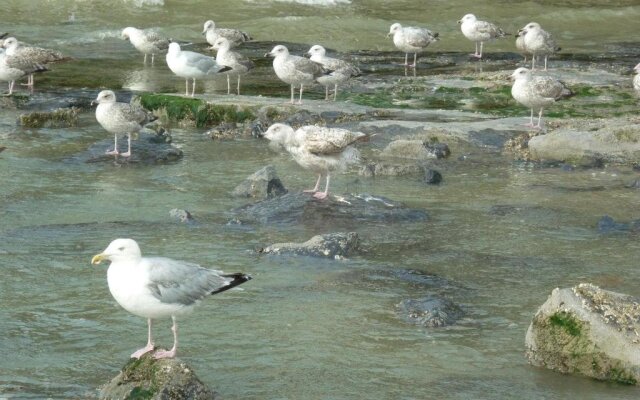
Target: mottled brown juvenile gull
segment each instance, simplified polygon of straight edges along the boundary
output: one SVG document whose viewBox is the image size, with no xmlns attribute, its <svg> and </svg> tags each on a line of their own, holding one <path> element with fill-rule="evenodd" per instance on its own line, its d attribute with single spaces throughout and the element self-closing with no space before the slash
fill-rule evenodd
<svg viewBox="0 0 640 400">
<path fill-rule="evenodd" d="M 532 65 L 531 70 L 535 70 L 535 62 L 537 56 L 544 56 L 544 70 L 547 70 L 547 64 L 548 56 L 552 55 L 561 50 L 557 45 L 551 34 L 541 28 L 540 24 L 532 21 L 519 31 L 519 34 L 523 35 L 524 39 L 524 46 L 526 50 L 532 54 Z"/>
<path fill-rule="evenodd" d="M 359 151 L 350 145 L 356 142 L 368 139 L 366 134 L 359 132 L 354 132 L 344 129 L 323 127 L 310 125 L 301 127 L 297 131 L 285 124 L 277 123 L 270 126 L 263 136 L 268 139 L 274 144 L 283 148 L 292 155 L 295 161 L 301 166 L 317 173 L 318 177 L 314 189 L 304 191 L 312 193 L 314 198 L 321 199 L 327 198 L 330 180 L 330 172 L 335 171 L 343 171 L 349 165 L 359 162 Z M 321 177 L 326 175 L 326 186 L 323 192 L 318 191 Z"/>
<path fill-rule="evenodd" d="M 282 81 L 291 85 L 291 104 L 294 104 L 294 94 L 296 85 L 300 85 L 300 89 L 299 104 L 302 104 L 302 96 L 304 85 L 309 85 L 314 83 L 317 78 L 324 75 L 329 72 L 325 70 L 321 64 L 299 56 L 291 55 L 286 47 L 282 45 L 277 45 L 268 53 L 264 55 L 274 57 L 273 63 L 273 67 L 276 74 Z"/>
<path fill-rule="evenodd" d="M 633 86 L 636 91 L 640 91 L 640 63 L 634 67 L 634 72 L 635 70 L 636 74 L 633 79 Z"/>
<path fill-rule="evenodd" d="M 27 75 L 34 73 L 47 71 L 46 67 L 42 65 L 34 63 L 27 59 L 17 56 L 7 56 L 5 48 L 0 48 L 0 80 L 8 82 L 9 86 L 7 91 L 10 96 L 13 92 L 15 81 Z"/>
<path fill-rule="evenodd" d="M 133 27 L 127 27 L 123 29 L 121 36 L 123 40 L 127 40 L 140 52 L 144 54 L 144 58 L 143 63 L 146 65 L 147 55 L 151 54 L 151 63 L 153 66 L 155 54 L 160 54 L 167 51 L 170 41 L 153 30 L 144 30 Z"/>
<path fill-rule="evenodd" d="M 96 118 L 102 127 L 109 132 L 114 134 L 114 149 L 106 151 L 106 154 L 127 157 L 131 156 L 131 139 L 132 135 L 140 131 L 146 124 L 155 118 L 145 110 L 141 108 L 133 106 L 127 103 L 117 102 L 115 93 L 110 90 L 105 90 L 100 92 L 94 102 L 98 104 L 96 111 Z M 128 150 L 124 153 L 119 153 L 117 143 L 117 139 L 119 134 L 126 134 L 128 138 Z"/>
<path fill-rule="evenodd" d="M 532 75 L 532 73 L 529 69 L 521 67 L 515 70 L 511 76 L 514 81 L 511 91 L 513 98 L 521 104 L 531 109 L 530 121 L 528 126 L 541 129 L 541 117 L 544 108 L 552 104 L 557 100 L 572 95 L 572 92 L 561 82 L 553 77 L 547 76 Z M 539 116 L 537 125 L 533 125 L 533 117 L 534 111 L 539 111 Z"/>
<path fill-rule="evenodd" d="M 507 35 L 501 28 L 490 22 L 478 20 L 474 14 L 467 14 L 457 23 L 461 24 L 461 30 L 464 36 L 475 43 L 475 53 L 470 55 L 479 59 L 482 58 L 483 46 L 484 42 L 504 37 Z"/>
<path fill-rule="evenodd" d="M 195 93 L 196 78 L 201 79 L 213 78 L 217 73 L 230 70 L 232 68 L 218 64 L 215 58 L 198 53 L 189 51 L 182 51 L 178 43 L 171 42 L 166 57 L 167 64 L 171 71 L 178 76 L 185 78 L 186 88 L 185 95 L 189 96 L 188 85 L 189 87 L 188 79 L 191 78 L 193 82 L 191 97 L 193 97 Z"/>
<path fill-rule="evenodd" d="M 38 47 L 25 46 L 19 43 L 16 38 L 12 37 L 4 39 L 3 47 L 6 49 L 6 54 L 9 56 L 14 56 L 22 59 L 26 62 L 33 64 L 47 65 L 47 64 L 69 60 L 70 58 L 57 51 Z M 30 73 L 28 79 L 27 86 L 34 87 L 33 73 Z"/>
<path fill-rule="evenodd" d="M 439 34 L 431 32 L 429 29 L 416 27 L 404 27 L 399 23 L 394 23 L 390 28 L 390 30 L 387 36 L 393 36 L 394 45 L 400 50 L 405 52 L 405 61 L 404 66 L 416 68 L 417 54 L 425 51 L 429 44 L 438 40 Z M 411 65 L 408 64 L 408 53 L 414 53 L 414 63 Z"/>
<path fill-rule="evenodd" d="M 216 60 L 218 64 L 229 67 L 232 69 L 223 73 L 227 75 L 228 94 L 230 94 L 230 76 L 233 75 L 237 76 L 237 94 L 240 95 L 240 76 L 245 73 L 254 68 L 255 64 L 249 59 L 240 53 L 230 50 L 231 46 L 231 42 L 226 38 L 221 36 L 216 39 L 213 45 L 213 49 L 217 50 Z"/>
<path fill-rule="evenodd" d="M 334 86 L 334 93 L 333 100 L 336 101 L 338 88 L 338 84 L 344 83 L 351 78 L 354 77 L 360 76 L 361 72 L 356 66 L 343 60 L 326 56 L 326 52 L 325 48 L 319 45 L 313 45 L 308 52 L 312 61 L 319 63 L 327 70 L 332 72 L 317 78 L 317 82 L 324 86 L 325 86 L 325 100 L 329 100 L 329 86 Z"/>
<path fill-rule="evenodd" d="M 139 246 L 134 239 L 116 239 L 110 243 L 106 249 L 92 258 L 91 263 L 98 264 L 105 259 L 111 261 L 107 273 L 107 279 L 110 292 L 116 301 L 127 311 L 148 320 L 148 341 L 146 346 L 133 353 L 131 357 L 137 359 L 156 348 L 152 336 L 152 319 L 171 317 L 173 322 L 172 329 L 174 340 L 171 350 L 158 350 L 152 356 L 157 359 L 175 357 L 178 343 L 176 317 L 190 312 L 205 297 L 223 292 L 250 280 L 251 276 L 241 273 L 226 274 L 221 271 L 204 268 L 197 264 L 163 257 L 142 257 Z"/>
<path fill-rule="evenodd" d="M 245 32 L 241 31 L 237 29 L 227 28 L 216 28 L 214 21 L 209 20 L 204 23 L 204 28 L 202 34 L 205 35 L 207 42 L 213 47 L 218 37 L 223 37 L 229 40 L 231 44 L 231 48 L 253 39 L 251 36 Z"/>
</svg>

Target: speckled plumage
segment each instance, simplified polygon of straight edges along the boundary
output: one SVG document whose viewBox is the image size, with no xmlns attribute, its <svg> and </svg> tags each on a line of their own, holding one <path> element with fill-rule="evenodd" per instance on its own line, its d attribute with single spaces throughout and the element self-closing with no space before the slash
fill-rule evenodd
<svg viewBox="0 0 640 400">
<path fill-rule="evenodd" d="M 338 84 L 348 81 L 350 78 L 360 76 L 361 72 L 356 66 L 343 60 L 326 56 L 326 52 L 325 48 L 319 45 L 313 45 L 308 52 L 312 61 L 319 63 L 326 69 L 332 72 L 317 78 L 318 83 L 325 86 L 325 100 L 329 100 L 329 86 L 334 86 L 334 95 L 333 100 L 335 101 L 337 97 Z"/>
<path fill-rule="evenodd" d="M 537 128 L 541 128 L 541 118 L 543 109 L 561 98 L 570 96 L 572 93 L 563 83 L 553 77 L 532 75 L 532 72 L 526 68 L 517 68 L 510 77 L 515 80 L 511 90 L 512 95 L 515 100 L 521 104 L 531 109 L 530 125 L 533 126 L 533 115 L 534 111 L 539 111 L 539 115 Z"/>
<path fill-rule="evenodd" d="M 25 46 L 19 43 L 16 38 L 12 37 L 4 39 L 3 46 L 6 50 L 7 56 L 15 57 L 16 63 L 20 63 L 22 66 L 31 65 L 37 65 L 46 66 L 47 64 L 65 61 L 71 59 L 65 56 L 60 52 L 54 50 L 37 47 Z M 34 87 L 33 73 L 30 73 L 27 85 Z"/>
<path fill-rule="evenodd" d="M 255 67 L 255 64 L 249 59 L 240 53 L 230 50 L 231 46 L 231 42 L 224 37 L 218 37 L 212 47 L 217 50 L 216 61 L 221 65 L 226 66 L 232 69 L 223 73 L 227 74 L 228 94 L 230 94 L 230 76 L 233 75 L 237 76 L 237 94 L 240 95 L 240 76 L 246 73 Z"/>
<path fill-rule="evenodd" d="M 149 122 L 154 118 L 145 110 L 141 108 L 133 106 L 127 103 L 117 102 L 116 97 L 114 92 L 110 90 L 104 90 L 99 93 L 95 101 L 98 105 L 96 109 L 96 119 L 103 128 L 109 132 L 114 134 L 114 150 L 106 152 L 109 154 L 120 154 L 117 148 L 117 139 L 118 135 L 127 134 L 128 138 L 128 151 L 121 155 L 127 157 L 131 155 L 131 136 L 139 131 Z"/>
<path fill-rule="evenodd" d="M 349 165 L 359 162 L 359 151 L 350 145 L 358 141 L 366 140 L 369 136 L 360 132 L 353 132 L 345 129 L 324 127 L 309 125 L 295 130 L 287 125 L 278 123 L 272 125 L 264 135 L 271 143 L 283 148 L 290 153 L 296 162 L 304 168 L 315 172 L 319 175 L 314 189 L 307 191 L 314 193 L 314 197 L 322 199 L 327 197 L 330 180 L 330 172 L 335 171 L 342 171 Z M 326 185 L 324 192 L 318 192 L 319 184 L 322 176 L 326 176 Z"/>
<path fill-rule="evenodd" d="M 325 75 L 327 72 L 321 64 L 299 56 L 291 55 L 286 47 L 282 45 L 277 45 L 268 53 L 264 55 L 274 57 L 273 63 L 273 67 L 276 74 L 282 81 L 291 85 L 291 103 L 294 104 L 294 91 L 296 85 L 300 85 L 300 94 L 299 103 L 302 104 L 302 95 L 304 85 L 309 85 L 314 83 L 318 77 Z"/>
<path fill-rule="evenodd" d="M 547 70 L 547 64 L 548 56 L 552 55 L 561 50 L 557 45 L 552 35 L 543 29 L 541 27 L 539 23 L 531 22 L 519 31 L 519 34 L 524 36 L 524 48 L 532 54 L 532 70 L 535 70 L 535 62 L 537 56 L 544 56 L 545 64 L 544 70 Z"/>
<path fill-rule="evenodd" d="M 37 72 L 47 71 L 46 67 L 36 63 L 32 63 L 22 57 L 14 56 L 7 56 L 5 48 L 0 48 L 0 80 L 5 81 L 9 83 L 9 94 L 13 94 L 13 89 L 16 81 L 24 76 Z"/>
<path fill-rule="evenodd" d="M 479 21 L 474 14 L 467 14 L 457 23 L 461 24 L 461 31 L 466 38 L 474 42 L 476 46 L 476 50 L 473 56 L 478 58 L 482 58 L 483 44 L 484 42 L 504 37 L 507 35 L 503 30 L 494 24 L 486 21 Z M 480 48 L 478 52 L 478 44 L 480 44 Z"/>
<path fill-rule="evenodd" d="M 153 66 L 155 55 L 163 53 L 167 51 L 170 41 L 153 30 L 144 30 L 133 27 L 127 27 L 123 29 L 121 36 L 123 40 L 127 40 L 140 52 L 144 54 L 144 59 L 143 63 L 146 63 L 147 55 L 151 55 L 151 63 Z"/>
<path fill-rule="evenodd" d="M 241 31 L 237 29 L 227 28 L 216 28 L 214 21 L 209 20 L 204 23 L 203 32 L 208 43 L 213 47 L 218 37 L 223 37 L 230 41 L 231 47 L 234 47 L 244 43 L 245 42 L 252 40 L 252 38 L 248 33 Z"/>
<path fill-rule="evenodd" d="M 416 27 L 403 27 L 400 23 L 395 23 L 391 25 L 388 36 L 393 36 L 394 45 L 401 51 L 405 52 L 405 66 L 414 67 L 416 66 L 417 54 L 425 51 L 430 44 L 438 40 L 439 34 L 431 31 L 429 29 Z M 408 53 L 414 53 L 414 61 L 413 65 L 408 65 Z"/>
<path fill-rule="evenodd" d="M 132 358 L 138 358 L 155 348 L 151 333 L 151 319 L 171 317 L 173 321 L 174 345 L 170 351 L 159 351 L 154 354 L 154 358 L 175 357 L 177 345 L 177 331 L 176 316 L 188 313 L 205 297 L 225 291 L 251 279 L 247 274 L 226 274 L 221 271 L 204 268 L 196 264 L 162 257 L 142 257 L 138 244 L 133 239 L 116 239 L 101 253 L 92 258 L 92 263 L 97 264 L 104 260 L 111 261 L 107 274 L 109 290 L 116 301 L 128 312 L 148 319 L 149 327 L 148 345 L 132 354 Z"/>
</svg>

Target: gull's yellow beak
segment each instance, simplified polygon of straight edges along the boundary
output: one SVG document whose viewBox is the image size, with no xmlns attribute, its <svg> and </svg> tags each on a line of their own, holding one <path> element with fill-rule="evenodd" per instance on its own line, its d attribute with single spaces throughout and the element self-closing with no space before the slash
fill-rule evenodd
<svg viewBox="0 0 640 400">
<path fill-rule="evenodd" d="M 96 265 L 100 264 L 101 262 L 102 261 L 108 257 L 103 253 L 101 253 L 92 257 L 91 262 L 91 264 Z"/>
</svg>

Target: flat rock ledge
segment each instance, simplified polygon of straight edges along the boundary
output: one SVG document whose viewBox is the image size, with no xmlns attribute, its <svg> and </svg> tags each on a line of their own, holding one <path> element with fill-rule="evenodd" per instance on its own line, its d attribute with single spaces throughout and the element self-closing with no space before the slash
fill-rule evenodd
<svg viewBox="0 0 640 400">
<path fill-rule="evenodd" d="M 584 283 L 572 288 L 554 289 L 548 299 L 540 308 L 533 318 L 526 335 L 526 356 L 532 365 L 548 368 L 563 373 L 579 374 L 601 380 L 636 385 L 640 383 L 640 298 L 601 289 L 595 285 Z"/>
<path fill-rule="evenodd" d="M 212 400 L 216 398 L 216 393 L 205 386 L 194 373 L 191 367 L 178 359 L 165 359 L 157 360 L 148 354 L 139 359 L 132 359 L 126 363 L 118 375 L 100 389 L 99 399 L 141 399 L 164 400 L 180 400 L 184 399 L 203 400 Z"/>
<path fill-rule="evenodd" d="M 358 250 L 359 238 L 357 232 L 350 232 L 346 233 L 333 233 L 317 235 L 302 243 L 277 243 L 267 247 L 259 251 L 260 253 L 271 254 L 286 254 L 339 259 L 347 257 L 354 253 Z"/>
</svg>

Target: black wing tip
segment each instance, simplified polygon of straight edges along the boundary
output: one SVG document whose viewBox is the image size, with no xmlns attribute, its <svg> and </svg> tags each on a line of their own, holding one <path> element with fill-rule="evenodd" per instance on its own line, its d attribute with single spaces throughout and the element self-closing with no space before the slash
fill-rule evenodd
<svg viewBox="0 0 640 400">
<path fill-rule="evenodd" d="M 223 277 L 231 279 L 231 281 L 225 286 L 219 288 L 215 290 L 210 293 L 212 295 L 223 292 L 232 288 L 248 281 L 252 279 L 252 276 L 242 273 L 235 273 L 231 274 L 220 275 Z"/>
</svg>

